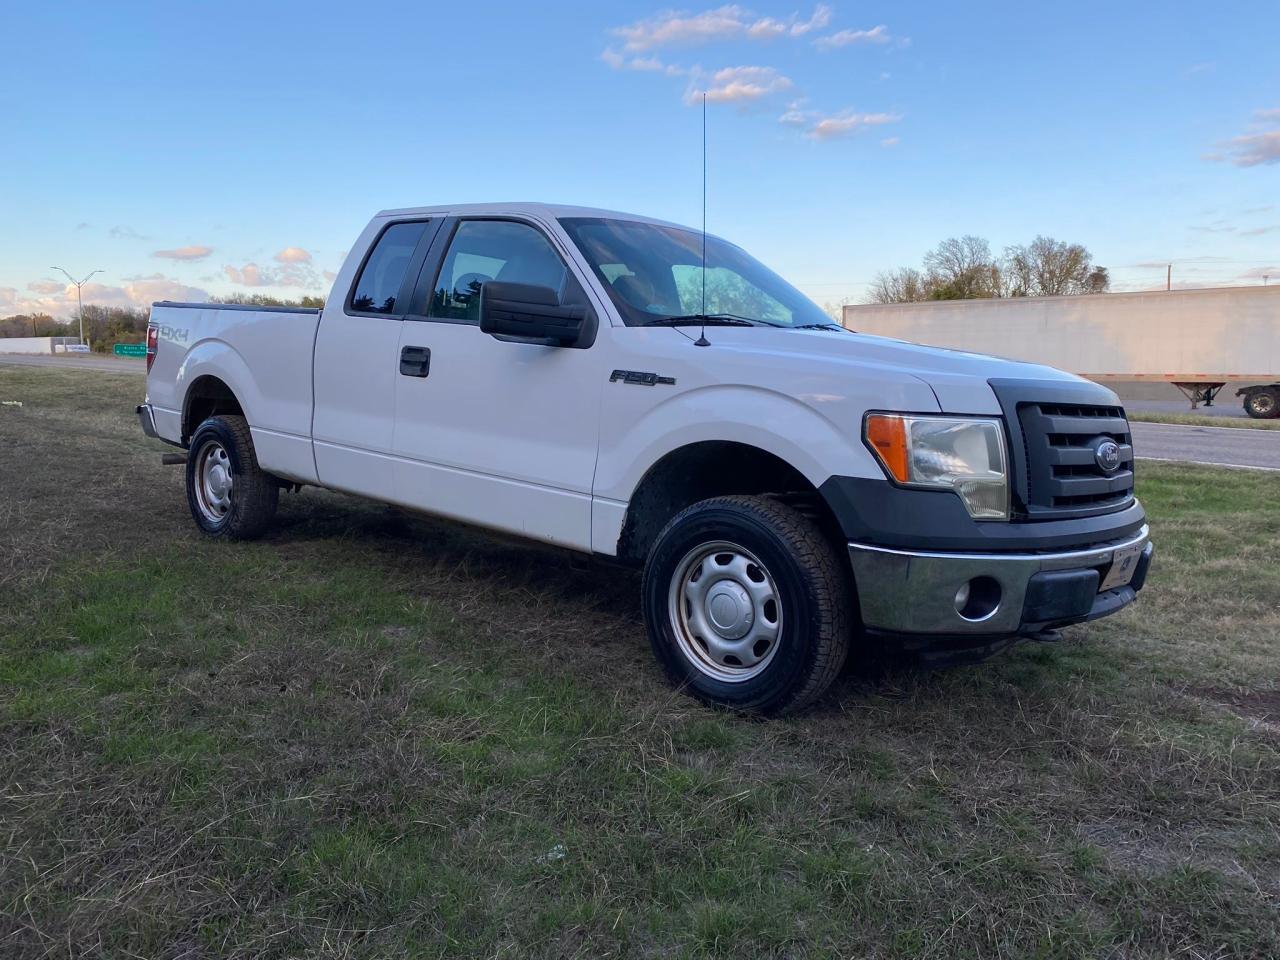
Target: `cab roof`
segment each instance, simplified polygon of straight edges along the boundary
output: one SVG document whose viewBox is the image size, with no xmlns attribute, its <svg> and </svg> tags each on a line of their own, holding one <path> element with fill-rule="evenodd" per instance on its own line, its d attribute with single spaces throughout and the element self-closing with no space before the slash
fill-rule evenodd
<svg viewBox="0 0 1280 960">
<path fill-rule="evenodd" d="M 566 217 L 601 218 L 642 222 L 688 230 L 696 229 L 684 225 L 645 216 L 597 208 L 553 203 L 519 201 L 515 202 L 474 203 L 397 208 L 379 211 L 378 218 L 426 215 L 483 216 L 518 215 L 535 216 L 551 219 Z"/>
</svg>

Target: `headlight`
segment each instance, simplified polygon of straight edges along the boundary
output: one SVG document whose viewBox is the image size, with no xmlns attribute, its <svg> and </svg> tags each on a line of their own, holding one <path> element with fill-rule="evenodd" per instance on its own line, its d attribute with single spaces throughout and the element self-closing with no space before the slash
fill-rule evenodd
<svg viewBox="0 0 1280 960">
<path fill-rule="evenodd" d="M 865 439 L 890 476 L 900 484 L 935 489 L 949 489 L 957 493 L 974 519 L 1009 519 L 1008 467 L 1003 430 L 998 420 L 872 413 L 865 420 Z"/>
</svg>

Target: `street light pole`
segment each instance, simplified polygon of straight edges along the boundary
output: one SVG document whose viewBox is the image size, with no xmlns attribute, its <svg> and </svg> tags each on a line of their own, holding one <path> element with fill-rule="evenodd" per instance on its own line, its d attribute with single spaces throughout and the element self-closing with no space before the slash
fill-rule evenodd
<svg viewBox="0 0 1280 960">
<path fill-rule="evenodd" d="M 92 272 L 79 281 L 75 280 L 68 271 L 55 265 L 52 269 L 62 272 L 77 289 L 78 313 L 80 331 L 79 336 L 82 345 L 84 344 L 83 309 L 81 291 L 81 287 L 96 274 L 104 272 L 100 269 Z"/>
</svg>

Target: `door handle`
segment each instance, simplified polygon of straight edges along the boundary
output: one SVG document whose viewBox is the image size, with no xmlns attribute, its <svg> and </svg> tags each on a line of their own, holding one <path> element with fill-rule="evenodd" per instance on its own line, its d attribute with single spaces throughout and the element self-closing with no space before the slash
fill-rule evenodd
<svg viewBox="0 0 1280 960">
<path fill-rule="evenodd" d="M 430 349 L 422 346 L 406 346 L 401 349 L 399 370 L 401 375 L 424 378 L 428 376 L 430 365 Z"/>
</svg>

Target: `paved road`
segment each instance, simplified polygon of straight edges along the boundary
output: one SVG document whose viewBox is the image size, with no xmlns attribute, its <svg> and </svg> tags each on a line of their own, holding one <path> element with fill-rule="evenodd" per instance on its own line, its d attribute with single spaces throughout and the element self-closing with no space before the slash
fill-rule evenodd
<svg viewBox="0 0 1280 960">
<path fill-rule="evenodd" d="M 5 354 L 0 353 L 0 365 L 7 364 L 27 366 L 45 366 L 58 368 L 130 373 L 145 373 L 145 361 L 140 358 L 120 358 L 112 356 L 72 356 Z"/>
<path fill-rule="evenodd" d="M 1134 422 L 1131 426 L 1136 454 L 1141 459 L 1159 459 L 1280 470 L 1280 430 L 1174 425 Z"/>
</svg>

